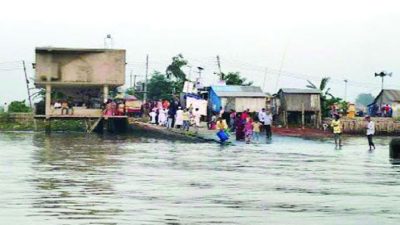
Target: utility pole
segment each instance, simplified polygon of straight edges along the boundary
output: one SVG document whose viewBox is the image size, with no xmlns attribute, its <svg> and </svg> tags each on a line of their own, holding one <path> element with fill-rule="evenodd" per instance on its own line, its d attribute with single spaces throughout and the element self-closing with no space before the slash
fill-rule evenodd
<svg viewBox="0 0 400 225">
<path fill-rule="evenodd" d="M 132 69 L 130 72 L 130 88 L 134 87 L 132 85 L 132 75 L 133 77 L 132 73 Z"/>
<path fill-rule="evenodd" d="M 220 80 L 224 80 L 224 74 L 222 73 L 220 59 L 219 55 L 216 56 L 217 61 L 217 65 L 219 70 Z"/>
<path fill-rule="evenodd" d="M 22 61 L 25 77 L 27 89 L 28 95 L 28 97 L 31 110 L 33 106 L 32 105 L 31 95 L 30 93 L 29 82 L 26 69 L 25 61 L 24 60 Z"/>
<path fill-rule="evenodd" d="M 384 88 L 384 78 L 387 76 L 392 76 L 392 73 L 388 73 L 384 71 L 383 71 L 379 73 L 375 73 L 375 77 L 381 77 L 381 90 L 385 89 Z"/>
<path fill-rule="evenodd" d="M 347 88 L 348 80 L 346 79 L 344 79 L 345 85 L 344 99 L 346 102 L 347 100 Z"/>
<path fill-rule="evenodd" d="M 289 43 L 287 43 L 284 49 L 284 50 L 281 61 L 278 74 L 277 77 L 275 88 L 277 92 L 279 88 L 280 87 L 278 87 L 280 79 L 280 78 L 282 71 L 285 61 L 287 52 L 287 50 Z"/>
<path fill-rule="evenodd" d="M 145 104 L 147 101 L 147 90 L 148 74 L 149 60 L 149 56 L 147 53 L 146 58 L 146 66 L 145 77 L 144 92 L 144 97 L 143 99 Z"/>
<path fill-rule="evenodd" d="M 377 76 L 381 77 L 381 93 L 383 93 L 384 87 L 384 77 L 388 76 L 392 76 L 392 73 L 388 73 L 384 71 L 383 71 L 379 73 L 375 73 L 375 77 L 379 77 Z M 383 101 L 382 103 L 383 99 L 382 97 L 380 100 L 380 106 L 381 108 Z"/>
<path fill-rule="evenodd" d="M 265 85 L 266 85 L 267 74 L 268 72 L 268 67 L 267 69 L 266 67 L 264 76 L 263 87 L 264 91 L 266 91 Z"/>
<path fill-rule="evenodd" d="M 201 79 L 201 73 L 203 69 L 204 71 L 204 68 L 200 67 L 196 67 L 198 68 L 198 72 L 199 76 L 198 79 Z"/>
<path fill-rule="evenodd" d="M 133 78 L 134 76 L 133 84 L 133 88 L 135 91 L 136 87 L 136 77 L 139 75 L 134 75 Z"/>
<path fill-rule="evenodd" d="M 189 74 L 188 78 L 190 78 L 187 80 L 191 81 L 192 71 L 192 66 L 191 65 L 187 65 L 188 68 L 189 66 Z"/>
</svg>

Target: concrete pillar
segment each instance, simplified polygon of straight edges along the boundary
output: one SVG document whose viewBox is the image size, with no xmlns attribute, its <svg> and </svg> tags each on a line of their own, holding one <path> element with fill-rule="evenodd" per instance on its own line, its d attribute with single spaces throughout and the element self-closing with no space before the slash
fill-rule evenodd
<svg viewBox="0 0 400 225">
<path fill-rule="evenodd" d="M 46 90 L 45 107 L 45 112 L 47 120 L 49 117 L 50 119 L 51 109 L 51 93 L 52 89 L 50 84 L 46 84 Z"/>
<path fill-rule="evenodd" d="M 103 88 L 103 94 L 104 102 L 106 102 L 107 101 L 109 96 L 108 97 L 109 90 L 109 86 L 108 85 L 104 85 Z"/>
<path fill-rule="evenodd" d="M 390 158 L 395 159 L 400 159 L 400 138 L 395 138 L 391 140 L 390 145 Z"/>
</svg>

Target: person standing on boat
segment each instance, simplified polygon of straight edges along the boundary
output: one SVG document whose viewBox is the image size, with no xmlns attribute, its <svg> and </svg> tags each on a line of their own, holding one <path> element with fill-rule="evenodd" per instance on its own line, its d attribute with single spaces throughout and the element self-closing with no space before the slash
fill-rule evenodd
<svg viewBox="0 0 400 225">
<path fill-rule="evenodd" d="M 164 109 L 162 109 L 159 111 L 158 122 L 160 126 L 166 126 L 167 118 L 167 110 L 163 108 Z"/>
<path fill-rule="evenodd" d="M 181 107 L 179 106 L 177 111 L 176 112 L 176 117 L 175 124 L 177 128 L 181 128 L 181 127 L 183 124 L 183 111 Z"/>
<path fill-rule="evenodd" d="M 369 146 L 369 150 L 375 150 L 375 146 L 373 142 L 373 137 L 375 133 L 375 125 L 373 121 L 371 120 L 370 116 L 367 116 L 366 118 L 367 122 L 368 122 L 366 127 L 367 131 L 366 132 Z"/>
<path fill-rule="evenodd" d="M 156 114 L 155 110 L 152 110 L 149 114 L 149 115 L 151 118 L 151 124 L 156 124 L 156 120 L 157 112 Z"/>
<path fill-rule="evenodd" d="M 182 114 L 183 126 L 183 130 L 189 131 L 190 125 L 190 116 L 189 109 L 185 109 Z"/>
<path fill-rule="evenodd" d="M 333 130 L 334 135 L 335 147 L 337 149 L 342 147 L 342 137 L 341 139 L 342 133 L 342 125 L 340 120 L 340 116 L 337 114 L 335 114 L 334 117 L 333 121 L 331 122 L 331 126 Z"/>
<path fill-rule="evenodd" d="M 196 108 L 194 112 L 193 111 L 193 115 L 195 127 L 196 134 L 197 133 L 200 126 L 201 112 L 200 114 L 199 108 Z"/>
</svg>

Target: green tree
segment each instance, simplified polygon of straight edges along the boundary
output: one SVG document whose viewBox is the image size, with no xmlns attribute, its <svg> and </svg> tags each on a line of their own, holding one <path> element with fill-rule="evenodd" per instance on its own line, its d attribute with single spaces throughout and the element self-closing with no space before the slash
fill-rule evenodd
<svg viewBox="0 0 400 225">
<path fill-rule="evenodd" d="M 149 81 L 147 86 L 148 94 L 148 98 L 154 100 L 164 99 L 171 100 L 173 96 L 174 86 L 174 82 L 169 79 L 167 79 L 167 76 L 157 71 L 154 71 Z"/>
<path fill-rule="evenodd" d="M 8 110 L 8 112 L 13 113 L 22 113 L 31 112 L 31 108 L 26 105 L 25 100 L 21 101 L 14 101 L 10 103 Z"/>
<path fill-rule="evenodd" d="M 183 89 L 184 83 L 187 80 L 186 75 L 182 69 L 182 67 L 186 66 L 189 62 L 184 58 L 182 54 L 178 54 L 178 55 L 173 57 L 172 60 L 171 64 L 166 68 L 166 77 L 171 80 L 173 81 L 173 86 L 174 86 L 173 90 L 175 93 L 179 93 Z"/>
<path fill-rule="evenodd" d="M 237 85 L 246 86 L 250 86 L 254 83 L 252 81 L 248 82 L 245 80 L 247 79 L 240 76 L 240 72 L 230 72 L 226 74 L 222 73 L 219 77 L 225 81 L 227 85 Z"/>
<path fill-rule="evenodd" d="M 375 99 L 372 94 L 368 93 L 361 93 L 357 96 L 356 100 L 356 104 L 364 106 L 366 106 L 372 103 L 374 100 Z"/>
<path fill-rule="evenodd" d="M 187 60 L 185 60 L 182 54 L 178 54 L 178 55 L 173 57 L 172 60 L 171 64 L 166 68 L 166 74 L 168 79 L 171 79 L 173 76 L 176 80 L 181 81 L 185 81 L 186 79 L 186 74 L 183 72 L 182 67 L 186 66 L 188 64 Z"/>
<path fill-rule="evenodd" d="M 129 87 L 131 88 L 127 88 L 125 91 L 125 94 L 135 96 L 136 92 L 135 94 L 135 91 L 133 87 Z"/>
<path fill-rule="evenodd" d="M 329 77 L 325 77 L 321 79 L 319 86 L 315 85 L 315 84 L 308 80 L 307 79 L 308 85 L 306 85 L 307 88 L 316 89 L 320 91 L 321 91 L 321 108 L 322 114 L 324 117 L 328 117 L 330 112 L 330 107 L 335 104 L 338 104 L 343 112 L 347 112 L 348 104 L 346 101 L 344 101 L 340 98 L 334 96 L 330 93 L 330 89 L 328 85 L 330 79 Z"/>
</svg>

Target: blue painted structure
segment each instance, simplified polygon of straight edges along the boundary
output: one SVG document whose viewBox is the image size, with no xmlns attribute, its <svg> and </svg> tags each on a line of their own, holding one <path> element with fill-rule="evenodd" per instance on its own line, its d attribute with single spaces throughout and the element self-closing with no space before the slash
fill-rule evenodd
<svg viewBox="0 0 400 225">
<path fill-rule="evenodd" d="M 238 99 L 239 98 L 251 99 L 256 98 L 265 98 L 267 94 L 263 93 L 263 92 L 261 88 L 256 86 L 247 86 L 231 85 L 228 85 L 224 86 L 211 86 L 209 90 L 209 105 L 211 108 L 213 112 L 219 112 L 220 110 L 220 106 L 225 107 L 222 103 L 222 98 Z"/>
<path fill-rule="evenodd" d="M 212 86 L 209 91 L 209 101 L 212 111 L 217 112 L 219 112 L 219 110 L 221 106 L 221 99 L 216 93 L 214 90 L 214 87 Z"/>
</svg>

